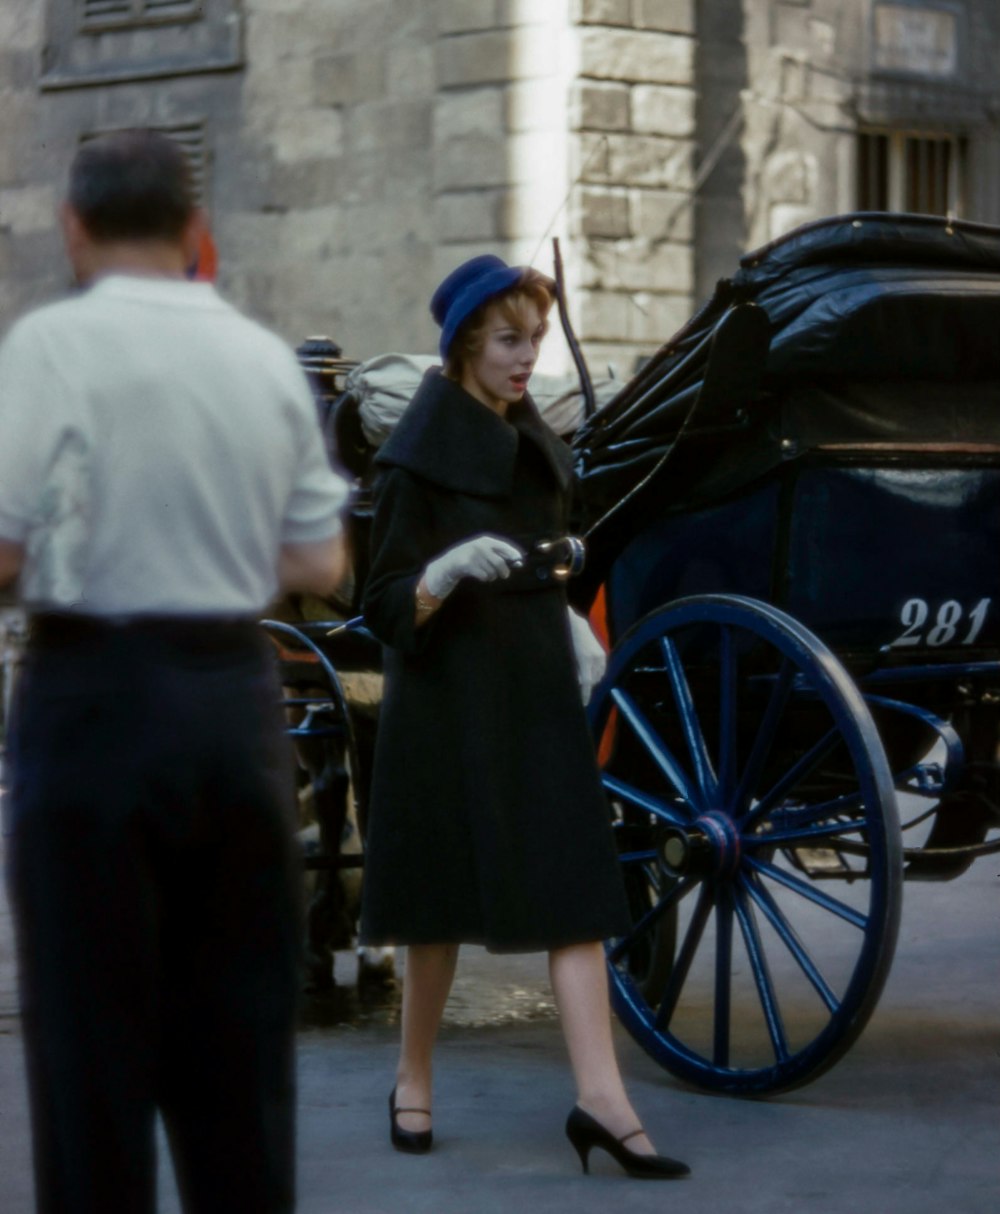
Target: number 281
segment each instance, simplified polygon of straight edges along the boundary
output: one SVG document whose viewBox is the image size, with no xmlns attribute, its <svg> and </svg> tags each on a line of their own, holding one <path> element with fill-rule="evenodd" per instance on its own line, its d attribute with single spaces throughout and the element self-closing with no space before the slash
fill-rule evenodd
<svg viewBox="0 0 1000 1214">
<path fill-rule="evenodd" d="M 900 621 L 905 629 L 892 643 L 890 647 L 918 646 L 923 644 L 934 647 L 955 643 L 963 645 L 972 645 L 984 626 L 991 602 L 990 598 L 982 598 L 967 614 L 962 604 L 955 600 L 949 600 L 941 604 L 930 627 L 925 630 L 931 618 L 931 607 L 925 599 L 913 598 L 905 602 L 900 613 Z M 957 639 L 963 628 L 963 623 L 967 625 L 961 638 Z"/>
</svg>

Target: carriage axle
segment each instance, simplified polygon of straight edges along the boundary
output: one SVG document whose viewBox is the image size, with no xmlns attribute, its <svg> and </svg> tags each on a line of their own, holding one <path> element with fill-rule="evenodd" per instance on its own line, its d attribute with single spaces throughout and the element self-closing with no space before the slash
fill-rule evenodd
<svg viewBox="0 0 1000 1214">
<path fill-rule="evenodd" d="M 669 826 L 664 829 L 659 849 L 660 863 L 667 876 L 674 879 L 687 876 L 730 878 L 738 871 L 742 854 L 742 846 L 738 826 L 728 814 L 720 810 L 714 810 L 703 814 L 688 826 Z"/>
</svg>

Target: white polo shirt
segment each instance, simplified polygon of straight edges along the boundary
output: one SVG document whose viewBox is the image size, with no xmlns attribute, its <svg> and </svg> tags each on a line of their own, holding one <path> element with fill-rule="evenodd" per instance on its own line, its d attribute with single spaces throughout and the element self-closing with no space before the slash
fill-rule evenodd
<svg viewBox="0 0 1000 1214">
<path fill-rule="evenodd" d="M 292 351 L 284 342 L 225 303 L 209 283 L 116 275 L 100 279 L 87 292 L 28 314 L 14 326 L 0 348 L 0 536 L 26 545 L 20 597 L 31 608 L 108 615 L 258 615 L 277 592 L 276 562 L 281 542 L 317 542 L 336 534 L 348 487 L 328 466 L 310 389 Z"/>
</svg>

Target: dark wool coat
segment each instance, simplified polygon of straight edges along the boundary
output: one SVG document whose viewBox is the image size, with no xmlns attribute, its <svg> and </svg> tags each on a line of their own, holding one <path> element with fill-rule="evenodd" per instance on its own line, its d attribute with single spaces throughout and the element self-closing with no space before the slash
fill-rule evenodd
<svg viewBox="0 0 1000 1214">
<path fill-rule="evenodd" d="M 430 371 L 381 452 L 364 615 L 385 648 L 385 687 L 377 741 L 366 857 L 362 937 L 368 943 L 479 942 L 494 950 L 528 951 L 605 938 L 626 932 L 629 920 L 604 797 L 579 691 L 562 587 L 525 572 L 491 584 L 464 579 L 423 627 L 414 625 L 414 591 L 425 565 L 447 548 L 484 531 L 530 546 L 537 539 L 564 535 L 571 473 L 568 449 L 543 423 L 530 400 L 510 407 L 505 420 L 435 370 Z"/>
</svg>

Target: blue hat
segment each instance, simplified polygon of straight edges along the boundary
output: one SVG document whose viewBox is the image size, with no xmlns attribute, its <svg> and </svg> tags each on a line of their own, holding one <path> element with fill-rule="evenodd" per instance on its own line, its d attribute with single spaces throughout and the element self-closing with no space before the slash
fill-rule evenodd
<svg viewBox="0 0 1000 1214">
<path fill-rule="evenodd" d="M 520 280 L 524 271 L 524 267 L 510 267 L 496 255 L 487 254 L 477 256 L 463 263 L 449 274 L 436 289 L 431 299 L 430 312 L 442 329 L 439 349 L 443 361 L 447 359 L 449 349 L 462 322 L 488 300 L 507 291 Z"/>
</svg>

